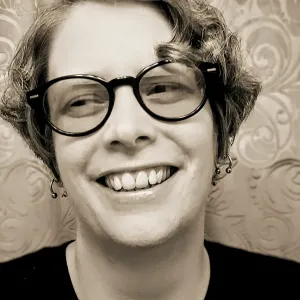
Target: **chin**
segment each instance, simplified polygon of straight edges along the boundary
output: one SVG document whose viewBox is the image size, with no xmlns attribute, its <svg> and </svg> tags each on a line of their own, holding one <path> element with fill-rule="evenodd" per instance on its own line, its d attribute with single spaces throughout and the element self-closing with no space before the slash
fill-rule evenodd
<svg viewBox="0 0 300 300">
<path fill-rule="evenodd" d="M 106 236 L 116 243 L 124 245 L 124 246 L 133 247 L 147 248 L 156 246 L 167 242 L 171 239 L 178 234 L 180 225 L 177 221 L 171 224 L 167 224 L 158 220 L 154 218 L 147 221 L 136 218 L 131 218 L 131 220 L 124 220 L 124 222 L 117 222 L 114 224 L 107 224 L 107 230 L 104 228 Z"/>
</svg>

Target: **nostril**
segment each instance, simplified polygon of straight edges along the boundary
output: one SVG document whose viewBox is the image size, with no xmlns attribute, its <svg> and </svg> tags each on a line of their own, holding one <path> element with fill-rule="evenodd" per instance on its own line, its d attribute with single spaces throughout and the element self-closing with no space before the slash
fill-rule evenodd
<svg viewBox="0 0 300 300">
<path fill-rule="evenodd" d="M 137 140 L 144 140 L 142 141 L 147 140 L 150 138 L 146 136 L 140 136 L 140 138 L 139 136 Z"/>
<path fill-rule="evenodd" d="M 112 141 L 111 144 L 112 146 L 116 146 L 117 145 L 121 143 L 117 141 Z"/>
</svg>

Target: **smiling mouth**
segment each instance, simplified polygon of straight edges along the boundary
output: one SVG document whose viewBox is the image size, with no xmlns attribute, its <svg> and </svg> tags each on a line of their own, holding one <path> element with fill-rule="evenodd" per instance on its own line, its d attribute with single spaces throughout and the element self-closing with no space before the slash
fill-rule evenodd
<svg viewBox="0 0 300 300">
<path fill-rule="evenodd" d="M 166 181 L 174 175 L 178 170 L 178 168 L 173 166 L 158 166 L 160 167 L 148 168 L 148 169 L 126 172 L 109 174 L 101 177 L 96 181 L 103 186 L 117 192 L 126 192 L 142 190 L 149 189 Z"/>
</svg>

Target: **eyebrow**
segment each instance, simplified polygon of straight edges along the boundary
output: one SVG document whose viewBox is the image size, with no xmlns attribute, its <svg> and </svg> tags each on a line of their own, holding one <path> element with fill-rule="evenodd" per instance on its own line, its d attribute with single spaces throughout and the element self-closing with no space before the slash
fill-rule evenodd
<svg viewBox="0 0 300 300">
<path fill-rule="evenodd" d="M 100 83 L 96 81 L 89 79 L 83 79 L 86 80 L 90 80 L 91 82 L 86 83 L 82 82 L 71 84 L 70 83 L 65 85 L 63 84 L 57 89 L 60 90 L 66 90 L 68 88 L 78 89 L 83 87 L 87 88 L 85 87 L 96 87 L 100 85 Z M 67 88 L 64 88 L 65 87 Z"/>
<path fill-rule="evenodd" d="M 94 82 L 92 83 L 93 82 L 85 83 L 81 83 L 74 85 L 76 88 L 79 87 L 90 87 L 99 86 L 100 83 L 92 80 L 90 80 Z"/>
<path fill-rule="evenodd" d="M 181 80 L 182 82 L 185 77 L 181 75 L 173 74 L 167 74 L 165 75 L 156 75 L 144 76 L 144 79 L 151 82 L 152 81 L 161 81 L 166 79 L 175 78 L 181 78 Z"/>
</svg>

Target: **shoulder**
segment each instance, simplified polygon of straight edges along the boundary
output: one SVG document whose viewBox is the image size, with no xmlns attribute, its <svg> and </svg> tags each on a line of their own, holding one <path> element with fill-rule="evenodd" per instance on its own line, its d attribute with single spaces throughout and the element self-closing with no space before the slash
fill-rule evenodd
<svg viewBox="0 0 300 300">
<path fill-rule="evenodd" d="M 62 281 L 68 280 L 68 274 L 65 256 L 65 252 L 67 245 L 71 242 L 69 242 L 60 246 L 54 247 L 48 247 L 7 262 L 0 263 L 0 291 L 1 295 L 10 295 L 2 299 L 27 299 L 24 295 L 32 299 L 46 299 L 46 295 L 40 294 L 46 292 L 46 290 L 53 288 Z"/>
<path fill-rule="evenodd" d="M 290 260 L 269 255 L 261 254 L 248 251 L 227 246 L 212 242 L 205 241 L 205 247 L 208 253 L 211 260 L 211 264 L 217 263 L 226 266 L 231 265 L 237 268 L 243 268 L 252 269 L 261 272 L 268 272 L 275 270 L 282 272 L 300 272 L 300 263 Z"/>
<path fill-rule="evenodd" d="M 300 299 L 300 290 L 298 287 L 298 281 L 300 277 L 300 264 L 293 261 L 272 256 L 255 253 L 222 245 L 221 244 L 205 241 L 205 245 L 210 259 L 211 271 L 211 276 L 209 290 L 219 291 L 222 290 L 228 292 L 232 299 Z M 239 293 L 243 290 L 248 292 L 246 295 Z"/>
</svg>

